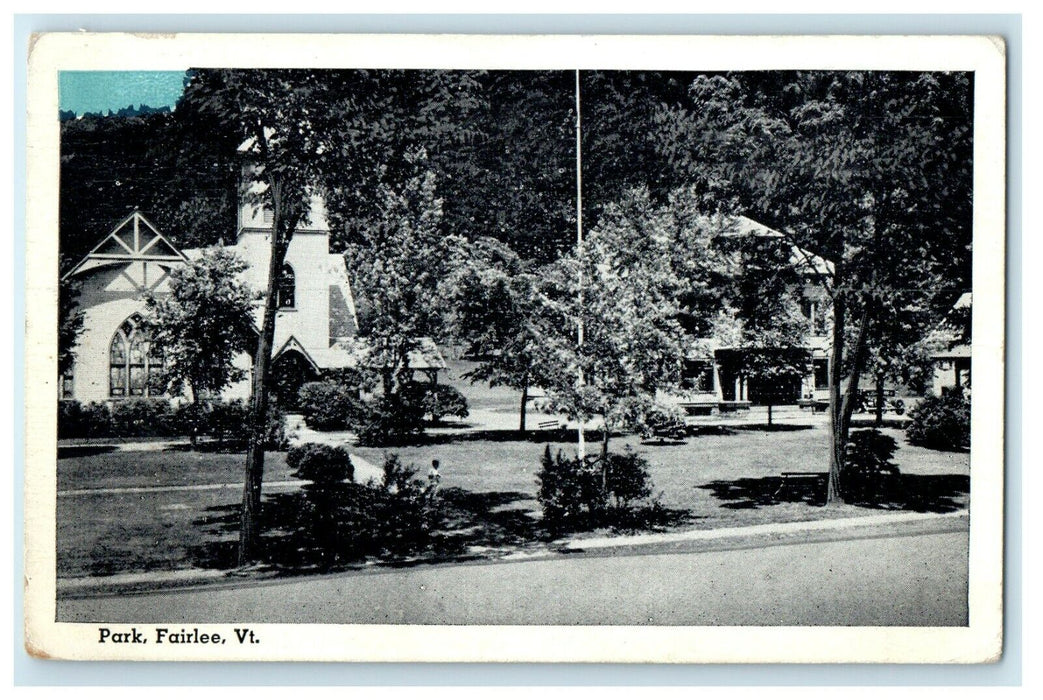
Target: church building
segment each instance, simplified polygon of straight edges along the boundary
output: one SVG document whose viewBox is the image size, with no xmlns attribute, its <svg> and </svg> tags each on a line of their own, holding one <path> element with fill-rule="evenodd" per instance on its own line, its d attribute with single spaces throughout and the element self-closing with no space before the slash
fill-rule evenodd
<svg viewBox="0 0 1043 700">
<path fill-rule="evenodd" d="M 61 398 L 83 402 L 112 401 L 163 395 L 157 380 L 164 362 L 160 348 L 152 347 L 141 323 L 147 312 L 145 294 L 162 295 L 168 288 L 171 271 L 203 253 L 199 249 L 180 250 L 139 211 L 134 211 L 113 228 L 62 280 L 76 282 L 79 288 L 78 305 L 84 316 L 83 330 L 78 339 L 72 370 L 60 382 Z M 324 370 L 356 366 L 359 361 L 358 323 L 344 256 L 330 252 L 329 228 L 322 199 L 314 195 L 309 216 L 293 235 L 276 289 L 278 309 L 273 347 L 273 374 L 282 378 L 279 387 L 291 400 L 302 382 L 318 379 Z M 272 228 L 272 213 L 256 206 L 241 204 L 234 245 L 225 246 L 249 264 L 243 279 L 253 290 L 266 290 Z M 226 389 L 222 398 L 248 398 L 251 385 L 248 378 Z M 252 362 L 246 354 L 236 359 L 236 365 L 249 370 Z M 260 329 L 263 309 L 260 303 L 255 312 L 255 325 Z"/>
</svg>

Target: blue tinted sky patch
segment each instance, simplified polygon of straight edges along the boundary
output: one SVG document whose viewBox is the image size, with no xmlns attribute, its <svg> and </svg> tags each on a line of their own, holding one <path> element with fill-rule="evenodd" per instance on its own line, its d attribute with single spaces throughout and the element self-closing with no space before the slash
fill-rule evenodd
<svg viewBox="0 0 1043 700">
<path fill-rule="evenodd" d="M 79 116 L 86 112 L 105 113 L 110 110 L 114 112 L 129 105 L 137 107 L 142 104 L 155 108 L 168 107 L 173 108 L 182 92 L 185 75 L 185 71 L 60 71 L 59 76 L 59 108 L 64 111 L 73 111 Z"/>
</svg>

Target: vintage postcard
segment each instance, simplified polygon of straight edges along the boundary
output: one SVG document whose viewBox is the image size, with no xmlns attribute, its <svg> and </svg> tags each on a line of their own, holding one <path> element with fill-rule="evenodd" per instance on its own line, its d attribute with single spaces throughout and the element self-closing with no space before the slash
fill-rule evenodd
<svg viewBox="0 0 1043 700">
<path fill-rule="evenodd" d="M 1002 657 L 1005 175 L 1005 47 L 990 36 L 839 37 L 284 35 L 147 35 L 82 33 L 34 36 L 29 58 L 26 300 L 25 645 L 32 655 L 58 659 L 741 663 L 774 662 L 988 663 Z"/>
</svg>

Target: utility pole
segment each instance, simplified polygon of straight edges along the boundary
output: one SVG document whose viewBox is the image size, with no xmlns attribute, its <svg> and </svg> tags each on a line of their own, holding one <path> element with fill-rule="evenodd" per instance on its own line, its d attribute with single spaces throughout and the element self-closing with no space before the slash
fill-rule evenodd
<svg viewBox="0 0 1043 700">
<path fill-rule="evenodd" d="M 582 187 L 581 112 L 580 79 L 580 71 L 576 68 L 575 75 L 575 115 L 576 165 L 576 204 L 577 236 L 576 240 L 578 265 L 578 331 L 577 336 L 579 353 L 582 353 L 584 341 L 584 327 L 583 316 L 584 312 L 583 275 L 582 267 L 583 262 Z M 585 459 L 584 417 L 578 414 L 578 456 L 581 460 Z M 581 390 L 585 383 L 583 368 L 581 361 L 578 367 L 578 376 L 577 385 Z"/>
</svg>

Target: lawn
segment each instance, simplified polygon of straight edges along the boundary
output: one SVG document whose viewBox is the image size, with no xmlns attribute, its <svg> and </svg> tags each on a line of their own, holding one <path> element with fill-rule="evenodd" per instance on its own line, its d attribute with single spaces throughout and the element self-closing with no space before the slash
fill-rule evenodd
<svg viewBox="0 0 1043 700">
<path fill-rule="evenodd" d="M 235 539 L 236 512 L 244 455 L 178 450 L 74 452 L 58 460 L 59 492 L 87 489 L 144 488 L 148 491 L 59 496 L 58 502 L 58 574 L 66 577 L 227 565 Z M 853 504 L 823 510 L 824 479 L 803 480 L 779 491 L 782 471 L 825 471 L 829 435 L 821 420 L 773 431 L 736 427 L 707 428 L 683 444 L 637 445 L 632 436 L 613 438 L 613 450 L 630 442 L 648 459 L 655 493 L 677 516 L 673 528 L 700 529 L 863 515 L 874 511 Z M 544 442 L 518 439 L 504 432 L 433 436 L 429 444 L 395 449 L 402 459 L 424 472 L 432 459 L 440 459 L 445 503 L 453 515 L 442 554 L 471 555 L 540 546 L 536 477 Z M 884 430 L 899 442 L 896 460 L 902 471 L 902 493 L 883 501 L 884 508 L 942 512 L 965 507 L 969 488 L 969 455 L 938 452 L 906 445 L 899 430 Z M 290 479 L 283 453 L 268 453 L 265 480 L 270 485 Z M 352 452 L 379 465 L 386 450 L 352 447 Z M 292 484 L 266 488 L 270 503 L 283 502 Z M 575 450 L 573 443 L 552 442 L 552 449 Z M 153 487 L 170 487 L 174 490 L 152 491 Z"/>
</svg>

